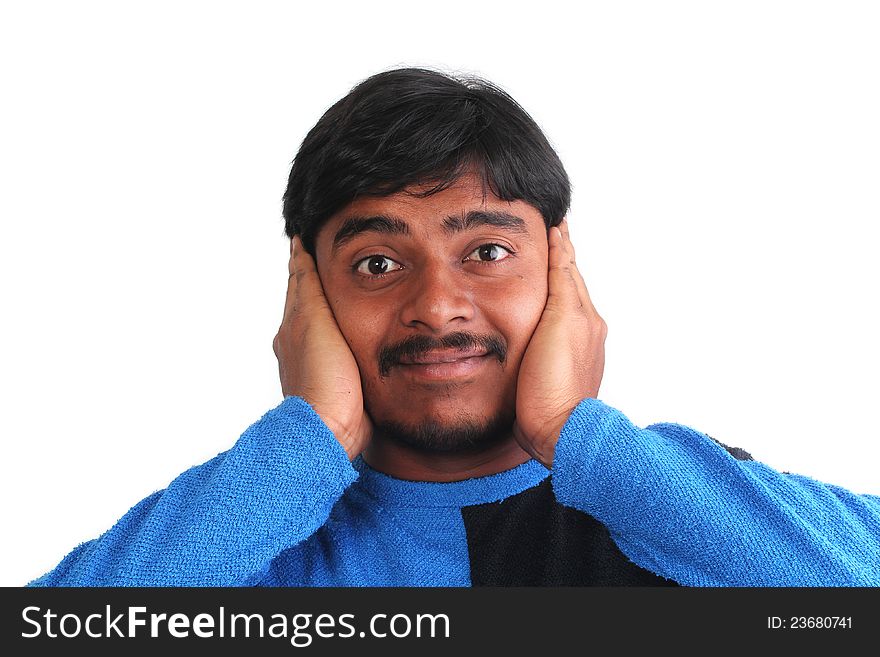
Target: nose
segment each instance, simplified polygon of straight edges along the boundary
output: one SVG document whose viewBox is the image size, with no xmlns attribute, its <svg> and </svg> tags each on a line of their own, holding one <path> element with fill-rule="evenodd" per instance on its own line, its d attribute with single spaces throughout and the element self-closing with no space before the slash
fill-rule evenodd
<svg viewBox="0 0 880 657">
<path fill-rule="evenodd" d="M 464 273 L 448 263 L 434 263 L 424 265 L 410 276 L 404 302 L 401 308 L 401 321 L 406 327 L 427 329 L 436 334 L 445 334 L 459 325 L 474 318 L 474 308 L 472 300 L 472 292 L 466 284 Z"/>
</svg>

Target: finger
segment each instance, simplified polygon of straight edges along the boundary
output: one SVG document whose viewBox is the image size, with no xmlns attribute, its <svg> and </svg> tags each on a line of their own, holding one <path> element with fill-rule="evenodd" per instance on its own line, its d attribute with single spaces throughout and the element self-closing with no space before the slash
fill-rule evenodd
<svg viewBox="0 0 880 657">
<path fill-rule="evenodd" d="M 289 274 L 282 323 L 288 319 L 288 317 L 293 311 L 296 306 L 296 298 L 297 288 L 294 265 L 295 241 L 297 237 L 290 239 L 290 254 L 288 266 L 288 270 Z"/>
<path fill-rule="evenodd" d="M 558 227 L 554 227 L 549 230 L 548 241 L 549 245 L 548 256 L 548 305 L 556 305 L 561 308 L 569 308 L 574 305 L 581 307 L 582 303 L 575 275 L 576 269 L 565 245 L 565 241 L 561 231 Z"/>
<path fill-rule="evenodd" d="M 576 259 L 576 255 L 573 243 L 570 236 L 569 229 L 569 225 L 566 217 L 565 216 L 559 225 L 560 230 L 562 233 L 567 250 L 571 256 L 572 261 Z"/>
<path fill-rule="evenodd" d="M 562 243 L 565 249 L 565 253 L 568 258 L 571 271 L 571 275 L 578 292 L 579 305 L 584 308 L 589 302 L 589 295 L 585 294 L 586 288 L 580 273 L 577 268 L 575 252 L 571 240 L 568 226 L 567 217 L 564 217 L 558 226 L 560 232 L 562 237 Z"/>
<path fill-rule="evenodd" d="M 314 304 L 318 307 L 324 307 L 329 308 L 314 258 L 305 249 L 299 236 L 296 236 L 292 254 L 293 278 L 295 282 L 295 300 L 300 303 Z"/>
<path fill-rule="evenodd" d="M 563 237 L 563 241 L 567 247 L 567 252 L 570 256 L 571 273 L 577 288 L 581 307 L 593 314 L 598 315 L 598 314 L 593 304 L 588 290 L 582 275 L 577 266 L 574 246 L 571 240 L 568 225 L 567 217 L 564 218 L 559 227 Z"/>
<path fill-rule="evenodd" d="M 582 307 L 591 314 L 598 314 L 594 306 L 582 275 L 579 270 L 576 264 L 572 263 L 572 273 L 578 292 Z"/>
<path fill-rule="evenodd" d="M 293 267 L 293 260 L 295 240 L 297 239 L 295 235 L 294 237 L 290 239 L 290 254 L 288 272 L 289 270 L 289 275 L 293 275 L 294 272 Z"/>
</svg>

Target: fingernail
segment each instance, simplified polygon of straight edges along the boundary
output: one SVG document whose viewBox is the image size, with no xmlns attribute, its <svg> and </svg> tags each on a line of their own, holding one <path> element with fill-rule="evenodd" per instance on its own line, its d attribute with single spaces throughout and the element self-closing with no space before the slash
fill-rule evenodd
<svg viewBox="0 0 880 657">
<path fill-rule="evenodd" d="M 554 227 L 554 229 L 556 233 L 558 238 L 562 239 L 563 236 L 561 231 L 559 227 Z"/>
</svg>

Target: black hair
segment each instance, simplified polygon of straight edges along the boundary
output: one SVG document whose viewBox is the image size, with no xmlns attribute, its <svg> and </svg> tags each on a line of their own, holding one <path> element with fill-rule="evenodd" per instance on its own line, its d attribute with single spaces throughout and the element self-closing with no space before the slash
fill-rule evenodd
<svg viewBox="0 0 880 657">
<path fill-rule="evenodd" d="M 451 186 L 466 169 L 472 166 L 482 177 L 484 196 L 487 188 L 502 201 L 524 200 L 540 211 L 548 228 L 559 224 L 570 206 L 571 186 L 563 164 L 536 123 L 518 103 L 502 89 L 480 77 L 452 75 L 422 68 L 403 68 L 377 73 L 361 82 L 328 109 L 304 139 L 293 162 L 282 204 L 287 237 L 299 234 L 305 249 L 314 255 L 315 238 L 324 221 L 360 196 L 387 196 L 415 184 L 431 186 L 417 195 L 427 196 Z"/>
</svg>

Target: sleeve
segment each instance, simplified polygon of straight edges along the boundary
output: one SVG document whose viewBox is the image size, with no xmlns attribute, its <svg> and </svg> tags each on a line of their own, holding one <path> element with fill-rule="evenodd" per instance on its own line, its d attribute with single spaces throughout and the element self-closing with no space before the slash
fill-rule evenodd
<svg viewBox="0 0 880 657">
<path fill-rule="evenodd" d="M 313 409 L 300 397 L 289 397 L 247 429 L 230 450 L 179 475 L 167 488 L 142 500 L 104 534 L 75 548 L 54 570 L 32 582 L 28 586 L 247 586 L 259 583 L 266 575 L 273 558 L 283 550 L 305 540 L 326 521 L 334 504 L 357 476 L 343 448 Z"/>
<path fill-rule="evenodd" d="M 633 425 L 621 412 L 595 399 L 585 399 L 576 407 L 560 434 L 551 471 L 554 494 L 559 502 L 588 514 L 605 524 L 621 552 L 638 565 L 686 586 L 880 586 L 880 497 L 859 494 L 803 476 L 779 472 L 760 462 L 736 459 L 719 443 L 701 432 L 675 423 L 654 424 L 642 429 Z"/>
</svg>

